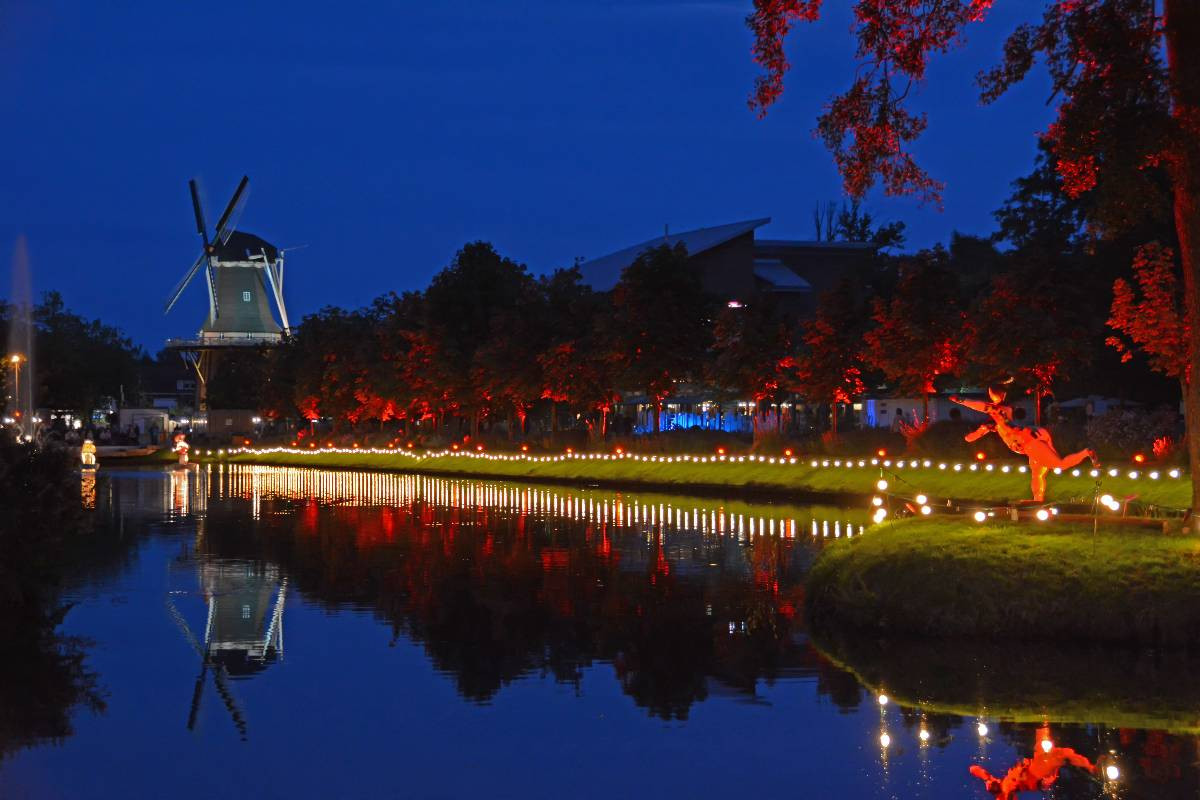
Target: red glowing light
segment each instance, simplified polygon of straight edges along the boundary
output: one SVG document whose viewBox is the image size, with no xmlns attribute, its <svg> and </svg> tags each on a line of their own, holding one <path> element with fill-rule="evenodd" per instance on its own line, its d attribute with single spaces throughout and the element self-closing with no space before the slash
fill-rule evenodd
<svg viewBox="0 0 1200 800">
<path fill-rule="evenodd" d="M 456 451 L 460 448 L 459 447 L 457 443 L 453 443 L 451 447 L 452 450 Z"/>
<path fill-rule="evenodd" d="M 298 443 L 297 441 L 292 441 L 291 445 L 292 447 L 296 447 Z"/>
<path fill-rule="evenodd" d="M 887 453 L 886 449 L 880 448 L 881 449 L 877 450 L 877 455 L 880 457 L 886 457 Z"/>
<path fill-rule="evenodd" d="M 522 452 L 528 452 L 529 448 L 530 447 L 526 444 L 522 444 L 521 447 Z"/>
<path fill-rule="evenodd" d="M 410 449 L 414 447 L 414 445 L 412 442 L 408 442 L 406 446 Z"/>
<path fill-rule="evenodd" d="M 572 454 L 573 452 L 573 448 L 568 447 L 565 452 L 568 454 Z"/>
<path fill-rule="evenodd" d="M 476 450 L 480 452 L 484 451 L 484 445 L 480 444 L 476 446 Z"/>
<path fill-rule="evenodd" d="M 623 455 L 624 451 L 622 447 L 616 447 L 614 452 L 618 455 Z"/>
<path fill-rule="evenodd" d="M 788 448 L 784 450 L 784 455 L 789 458 L 793 456 L 793 450 L 789 448 Z"/>
<path fill-rule="evenodd" d="M 975 454 L 975 458 L 980 461 L 985 460 L 986 455 L 983 451 L 979 451 Z"/>
<path fill-rule="evenodd" d="M 718 455 L 725 455 L 726 451 L 724 447 L 718 447 L 716 451 Z"/>
<path fill-rule="evenodd" d="M 1146 461 L 1146 457 L 1143 453 L 1138 453 L 1133 456 L 1133 462 L 1140 464 L 1144 463 Z"/>
<path fill-rule="evenodd" d="M 390 449 L 394 449 L 396 445 L 394 444 L 396 443 L 392 442 L 388 444 L 388 446 Z"/>
<path fill-rule="evenodd" d="M 360 444 L 356 442 L 353 445 L 354 448 L 357 449 L 360 447 Z"/>
<path fill-rule="evenodd" d="M 334 447 L 334 443 L 332 442 L 327 442 L 327 448 L 332 448 Z"/>
</svg>

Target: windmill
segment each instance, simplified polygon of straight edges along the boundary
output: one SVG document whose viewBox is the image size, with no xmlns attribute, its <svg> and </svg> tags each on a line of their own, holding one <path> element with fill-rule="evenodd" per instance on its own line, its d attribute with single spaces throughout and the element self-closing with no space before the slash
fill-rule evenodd
<svg viewBox="0 0 1200 800">
<path fill-rule="evenodd" d="M 249 191 L 249 178 L 243 176 L 210 235 L 197 183 L 191 179 L 189 187 L 197 232 L 202 238 L 202 251 L 168 297 L 163 313 L 169 313 L 192 282 L 202 270 L 209 303 L 209 312 L 197 335 L 192 338 L 168 339 L 167 347 L 178 351 L 197 373 L 197 412 L 207 412 L 207 383 L 219 351 L 243 348 L 258 348 L 278 345 L 290 329 L 283 293 L 285 252 L 256 235 L 235 229 Z M 278 322 L 271 307 L 278 312 Z"/>
</svg>

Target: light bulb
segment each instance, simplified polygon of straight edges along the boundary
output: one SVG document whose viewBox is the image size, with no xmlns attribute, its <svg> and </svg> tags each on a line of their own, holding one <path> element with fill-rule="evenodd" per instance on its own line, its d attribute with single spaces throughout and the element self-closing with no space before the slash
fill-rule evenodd
<svg viewBox="0 0 1200 800">
<path fill-rule="evenodd" d="M 989 728 L 984 722 L 980 722 L 977 726 L 977 732 L 980 737 L 986 737 L 989 732 Z"/>
<path fill-rule="evenodd" d="M 1111 764 L 1105 767 L 1105 774 L 1108 780 L 1115 781 L 1119 779 L 1120 775 L 1119 768 L 1115 765 Z"/>
<path fill-rule="evenodd" d="M 890 745 L 891 740 L 889 735 L 885 732 L 880 735 L 879 740 L 881 747 L 886 748 Z"/>
<path fill-rule="evenodd" d="M 919 737 L 922 742 L 928 742 L 931 736 L 928 730 L 924 728 L 922 728 L 919 733 Z"/>
<path fill-rule="evenodd" d="M 922 494 L 918 494 L 915 498 L 915 502 L 919 505 L 925 505 L 928 501 L 927 495 Z"/>
<path fill-rule="evenodd" d="M 982 523 L 986 520 L 987 516 L 984 511 L 976 511 L 973 516 L 976 522 Z"/>
<path fill-rule="evenodd" d="M 1044 753 L 1049 753 L 1052 748 L 1053 750 L 1053 742 L 1049 739 L 1042 739 L 1040 743 L 1041 748 Z"/>
<path fill-rule="evenodd" d="M 878 491 L 882 492 L 887 490 L 888 486 L 888 482 L 882 478 L 877 481 L 876 486 Z"/>
<path fill-rule="evenodd" d="M 1050 513 L 1044 508 L 1040 509 L 1036 512 L 1036 516 L 1039 521 L 1045 521 L 1049 519 Z"/>
<path fill-rule="evenodd" d="M 885 694 L 880 694 L 877 699 L 880 706 L 886 706 L 889 701 L 889 697 Z"/>
</svg>

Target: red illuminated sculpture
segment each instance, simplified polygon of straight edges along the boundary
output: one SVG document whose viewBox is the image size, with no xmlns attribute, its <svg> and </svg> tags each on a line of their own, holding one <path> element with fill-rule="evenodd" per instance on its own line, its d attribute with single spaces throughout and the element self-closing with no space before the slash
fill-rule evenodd
<svg viewBox="0 0 1200 800">
<path fill-rule="evenodd" d="M 1054 746 L 1045 728 L 1039 730 L 1039 741 L 1033 758 L 1025 758 L 1007 772 L 1003 778 L 997 778 L 978 765 L 973 765 L 968 769 L 972 775 L 984 781 L 986 790 L 1001 800 L 1011 800 L 1023 791 L 1044 791 L 1052 787 L 1058 779 L 1060 770 L 1065 765 L 1075 766 L 1094 774 L 1098 768 L 1092 762 L 1071 748 Z"/>
<path fill-rule="evenodd" d="M 1099 463 L 1095 451 L 1087 449 L 1061 457 L 1055 449 L 1049 432 L 1044 428 L 1014 424 L 1012 407 L 1004 404 L 1006 392 L 1001 388 L 988 387 L 988 402 L 963 399 L 955 396 L 950 397 L 950 401 L 987 415 L 991 420 L 966 436 L 966 441 L 972 442 L 989 433 L 995 432 L 1012 452 L 1027 456 L 1031 478 L 1031 489 L 1034 502 L 1044 502 L 1047 472 L 1051 469 L 1068 469 L 1089 458 L 1096 467 Z"/>
</svg>

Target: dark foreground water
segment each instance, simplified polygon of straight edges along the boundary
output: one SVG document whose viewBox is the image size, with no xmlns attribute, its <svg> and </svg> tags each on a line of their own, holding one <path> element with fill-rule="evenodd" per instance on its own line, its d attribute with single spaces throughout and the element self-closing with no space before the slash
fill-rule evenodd
<svg viewBox="0 0 1200 800">
<path fill-rule="evenodd" d="M 1047 738 L 1120 770 L 1116 781 L 1066 768 L 1049 797 L 1200 797 L 1196 731 L 1200 724 L 1194 664 L 1167 654 L 865 642 L 843 637 L 814 641 L 803 625 L 804 577 L 821 545 L 846 534 L 871 536 L 864 512 L 420 477 L 245 467 L 222 471 L 105 471 L 82 498 L 95 506 L 91 547 L 70 570 L 65 634 L 80 637 L 82 691 L 51 669 L 25 681 L 14 709 L 0 709 L 0 798 L 603 797 L 988 798 L 967 767 L 977 763 L 1000 775 Z"/>
</svg>

